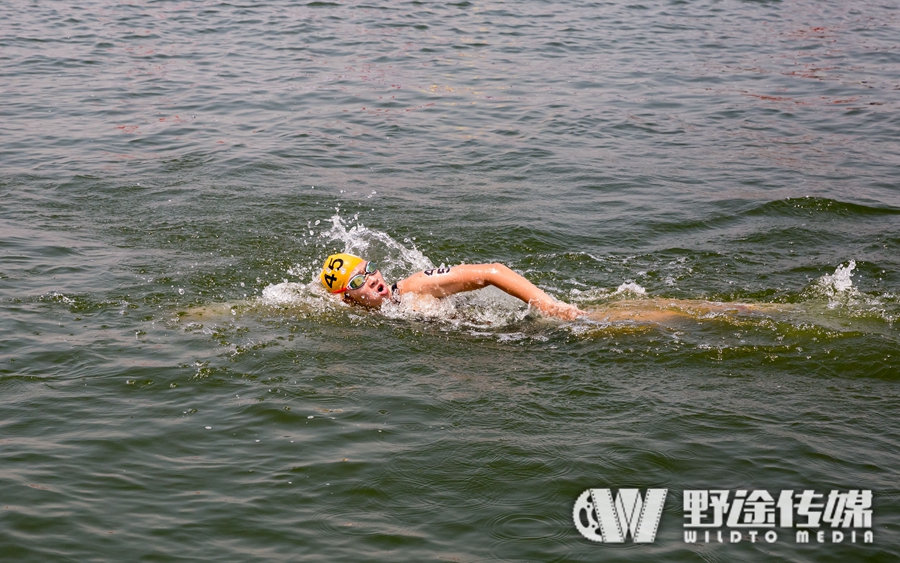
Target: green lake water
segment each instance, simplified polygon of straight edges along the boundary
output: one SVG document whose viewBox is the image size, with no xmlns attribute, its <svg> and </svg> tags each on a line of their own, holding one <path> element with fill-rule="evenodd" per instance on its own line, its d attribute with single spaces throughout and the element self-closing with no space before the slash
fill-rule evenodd
<svg viewBox="0 0 900 563">
<path fill-rule="evenodd" d="M 888 1 L 518 2 L 12 2 L 0 7 L 0 558 L 20 562 L 533 561 L 882 562 L 900 555 L 900 182 L 900 8 Z M 439 264 L 503 262 L 556 297 L 590 310 L 627 300 L 680 299 L 762 304 L 763 312 L 701 316 L 659 324 L 545 319 L 495 289 L 457 296 L 432 309 L 368 311 L 339 304 L 318 287 L 317 272 L 327 254 L 348 250 L 376 260 L 391 281 Z M 872 541 L 796 544 L 793 529 L 778 528 L 778 542 L 684 542 L 683 490 L 872 490 Z M 668 496 L 654 543 L 597 544 L 582 537 L 572 520 L 575 501 L 587 488 L 667 488 Z"/>
</svg>

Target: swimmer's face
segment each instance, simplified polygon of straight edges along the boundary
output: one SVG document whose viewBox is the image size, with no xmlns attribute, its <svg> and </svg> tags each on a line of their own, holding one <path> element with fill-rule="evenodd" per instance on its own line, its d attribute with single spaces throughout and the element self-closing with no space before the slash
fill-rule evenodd
<svg viewBox="0 0 900 563">
<path fill-rule="evenodd" d="M 348 289 L 344 294 L 346 299 L 363 306 L 371 308 L 379 308 L 384 301 L 390 299 L 391 295 L 391 290 L 382 275 L 380 271 L 367 275 L 363 286 L 356 290 Z M 351 272 L 350 278 L 358 274 L 364 274 L 366 268 L 367 262 L 360 262 Z"/>
</svg>

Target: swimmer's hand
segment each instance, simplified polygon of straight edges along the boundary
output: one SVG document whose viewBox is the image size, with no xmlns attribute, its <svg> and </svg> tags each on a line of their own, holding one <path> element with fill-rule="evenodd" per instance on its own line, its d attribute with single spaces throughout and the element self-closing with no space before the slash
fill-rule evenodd
<svg viewBox="0 0 900 563">
<path fill-rule="evenodd" d="M 551 316 L 565 320 L 573 320 L 588 314 L 581 310 L 577 307 L 566 303 L 557 301 L 547 302 L 544 300 L 530 303 L 533 305 L 545 315 Z"/>
</svg>

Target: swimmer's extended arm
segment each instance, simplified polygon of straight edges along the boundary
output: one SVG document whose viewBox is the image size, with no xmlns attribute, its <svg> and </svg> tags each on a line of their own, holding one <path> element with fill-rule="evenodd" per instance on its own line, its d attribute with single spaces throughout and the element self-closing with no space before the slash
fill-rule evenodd
<svg viewBox="0 0 900 563">
<path fill-rule="evenodd" d="M 411 293 L 441 297 L 478 289 L 491 285 L 535 307 L 544 314 L 570 320 L 585 314 L 576 307 L 557 301 L 523 277 L 500 263 L 488 264 L 459 265 L 448 268 L 436 268 L 415 274 L 397 283 L 401 294 Z"/>
</svg>

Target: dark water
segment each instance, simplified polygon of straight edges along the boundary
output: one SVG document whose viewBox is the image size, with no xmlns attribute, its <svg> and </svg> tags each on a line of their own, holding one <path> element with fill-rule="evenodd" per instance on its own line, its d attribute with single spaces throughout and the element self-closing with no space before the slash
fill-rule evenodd
<svg viewBox="0 0 900 563">
<path fill-rule="evenodd" d="M 4 2 L 0 8 L 0 431 L 0 559 L 11 561 L 890 561 L 900 552 L 900 392 L 900 185 L 900 11 L 892 2 L 527 2 Z M 543 320 L 497 292 L 458 298 L 433 311 L 368 313 L 334 304 L 319 291 L 313 277 L 325 256 L 340 249 L 366 253 L 394 280 L 428 265 L 503 261 L 557 297 L 589 309 L 622 299 L 678 298 L 779 304 L 781 312 L 697 319 L 659 326 Z M 872 489 L 874 543 L 797 545 L 785 530 L 778 543 L 685 544 L 680 493 L 686 489 L 851 489 Z M 668 487 L 670 495 L 655 544 L 596 545 L 581 537 L 572 522 L 572 504 L 589 487 Z"/>
</svg>

